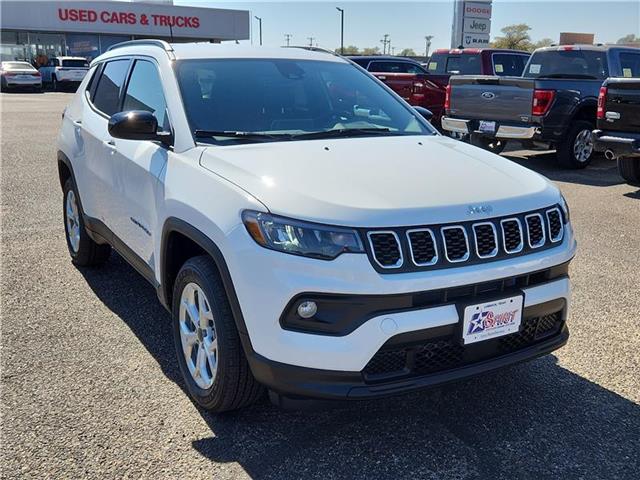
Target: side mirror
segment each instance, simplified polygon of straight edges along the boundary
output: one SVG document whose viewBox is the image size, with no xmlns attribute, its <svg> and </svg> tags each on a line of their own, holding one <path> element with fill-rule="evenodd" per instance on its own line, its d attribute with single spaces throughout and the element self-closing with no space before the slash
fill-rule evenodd
<svg viewBox="0 0 640 480">
<path fill-rule="evenodd" d="M 156 117 L 151 113 L 147 111 L 139 111 L 135 110 L 116 113 L 109 119 L 108 129 L 109 133 L 112 137 L 130 140 L 156 140 L 165 143 L 169 140 L 170 134 L 158 133 L 158 125 Z"/>
<path fill-rule="evenodd" d="M 423 107 L 419 106 L 413 106 L 414 110 L 416 111 L 429 122 L 433 118 L 433 113 L 429 110 Z"/>
</svg>

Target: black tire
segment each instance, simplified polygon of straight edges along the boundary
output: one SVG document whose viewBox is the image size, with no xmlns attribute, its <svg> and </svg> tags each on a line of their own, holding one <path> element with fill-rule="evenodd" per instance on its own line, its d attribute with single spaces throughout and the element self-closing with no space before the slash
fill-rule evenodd
<svg viewBox="0 0 640 480">
<path fill-rule="evenodd" d="M 475 146 L 479 147 L 496 154 L 500 154 L 504 149 L 506 145 L 506 141 L 501 139 L 493 138 L 488 137 L 476 134 L 471 134 L 469 138 L 470 143 Z"/>
<path fill-rule="evenodd" d="M 227 296 L 217 269 L 212 259 L 207 256 L 198 256 L 190 259 L 183 265 L 177 276 L 173 291 L 172 316 L 174 340 L 179 366 L 189 393 L 196 403 L 203 408 L 215 412 L 221 412 L 239 409 L 255 402 L 264 394 L 264 387 L 255 380 L 246 359 Z M 189 371 L 183 350 L 180 329 L 180 304 L 183 291 L 190 283 L 195 283 L 204 293 L 212 313 L 214 330 L 218 344 L 217 357 L 217 371 L 209 388 L 200 388 Z"/>
<path fill-rule="evenodd" d="M 57 79 L 55 75 L 52 75 L 52 79 L 51 84 L 52 91 L 58 91 L 59 89 L 59 85 Z"/>
<path fill-rule="evenodd" d="M 66 243 L 73 263 L 79 266 L 95 266 L 103 264 L 109 258 L 111 251 L 110 245 L 106 244 L 99 244 L 89 237 L 86 231 L 79 196 L 72 179 L 70 177 L 65 183 L 63 189 L 63 213 Z M 67 203 L 69 192 L 73 192 L 77 209 L 79 213 L 78 220 L 79 240 L 77 249 L 73 246 L 70 237 L 70 226 L 67 210 Z"/>
<path fill-rule="evenodd" d="M 592 132 L 595 127 L 592 123 L 582 120 L 574 121 L 564 140 L 557 145 L 557 156 L 559 164 L 564 168 L 575 169 L 580 169 L 585 168 L 590 164 L 596 153 L 593 149 L 593 139 L 591 139 L 591 154 L 585 159 L 579 159 L 576 155 L 574 148 L 577 139 L 579 135 L 586 131 Z"/>
<path fill-rule="evenodd" d="M 640 158 L 626 158 L 618 158 L 617 163 L 619 172 L 622 177 L 628 184 L 636 186 L 640 186 Z"/>
</svg>

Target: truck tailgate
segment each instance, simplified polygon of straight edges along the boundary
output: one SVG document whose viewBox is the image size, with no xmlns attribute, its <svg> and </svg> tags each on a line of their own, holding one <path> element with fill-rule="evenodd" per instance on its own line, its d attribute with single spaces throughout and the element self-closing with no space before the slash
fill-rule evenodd
<svg viewBox="0 0 640 480">
<path fill-rule="evenodd" d="M 413 90 L 413 84 L 419 80 L 418 75 L 410 73 L 385 73 L 372 72 L 377 78 L 383 82 L 406 100 L 409 100 Z"/>
<path fill-rule="evenodd" d="M 533 79 L 514 77 L 484 76 L 453 76 L 450 80 L 451 89 L 450 112 L 450 117 L 468 119 L 502 121 L 518 123 L 530 121 L 534 86 L 535 82 Z"/>
<path fill-rule="evenodd" d="M 608 90 L 606 99 L 605 112 L 606 117 L 604 122 L 599 122 L 599 126 L 604 129 L 613 131 L 626 132 L 632 132 L 636 133 L 640 132 L 640 79 L 617 79 L 610 80 L 607 86 Z"/>
</svg>

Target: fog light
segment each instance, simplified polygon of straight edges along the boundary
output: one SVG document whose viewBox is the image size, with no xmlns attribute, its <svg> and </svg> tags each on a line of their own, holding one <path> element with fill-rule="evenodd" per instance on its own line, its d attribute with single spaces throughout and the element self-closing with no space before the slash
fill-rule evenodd
<svg viewBox="0 0 640 480">
<path fill-rule="evenodd" d="M 300 303 L 297 309 L 297 312 L 300 317 L 306 319 L 313 317 L 317 312 L 317 304 L 312 301 L 305 301 Z"/>
</svg>

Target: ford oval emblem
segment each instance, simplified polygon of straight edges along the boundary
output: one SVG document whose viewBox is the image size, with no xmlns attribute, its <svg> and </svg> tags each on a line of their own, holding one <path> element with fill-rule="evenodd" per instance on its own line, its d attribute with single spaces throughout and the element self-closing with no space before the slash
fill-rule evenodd
<svg viewBox="0 0 640 480">
<path fill-rule="evenodd" d="M 495 94 L 492 92 L 483 92 L 481 95 L 483 99 L 491 100 L 495 98 Z"/>
</svg>

